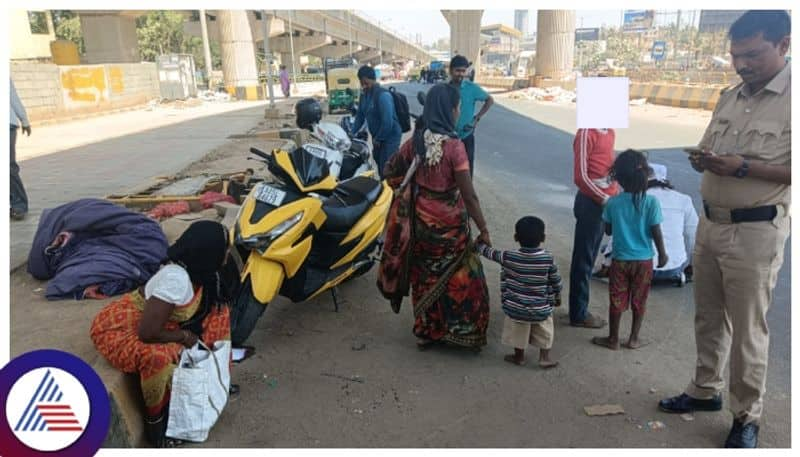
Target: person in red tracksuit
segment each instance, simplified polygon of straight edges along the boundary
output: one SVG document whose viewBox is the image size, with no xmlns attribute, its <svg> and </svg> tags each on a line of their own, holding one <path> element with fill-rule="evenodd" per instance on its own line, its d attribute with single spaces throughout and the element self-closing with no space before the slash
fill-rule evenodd
<svg viewBox="0 0 800 457">
<path fill-rule="evenodd" d="M 576 222 L 570 272 L 569 310 L 570 324 L 577 327 L 602 328 L 605 324 L 604 320 L 593 315 L 588 310 L 590 277 L 603 234 L 602 210 L 608 199 L 618 193 L 618 185 L 607 176 L 615 158 L 614 149 L 615 133 L 613 129 L 578 129 L 573 145 L 574 157 L 574 181 L 578 188 L 573 209 Z"/>
</svg>

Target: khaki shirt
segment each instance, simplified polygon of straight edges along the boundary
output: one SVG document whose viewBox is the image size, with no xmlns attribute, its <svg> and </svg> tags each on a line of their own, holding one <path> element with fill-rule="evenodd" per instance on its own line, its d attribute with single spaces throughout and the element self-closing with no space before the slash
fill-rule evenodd
<svg viewBox="0 0 800 457">
<path fill-rule="evenodd" d="M 747 84 L 742 83 L 722 93 L 699 147 L 707 147 L 717 155 L 740 155 L 748 159 L 759 160 L 771 165 L 791 165 L 791 79 L 790 66 L 788 63 L 765 87 L 752 95 Z M 709 205 L 734 209 L 780 204 L 788 211 L 790 202 L 790 186 L 749 177 L 741 178 L 719 176 L 707 171 L 703 175 L 701 187 L 702 197 Z"/>
</svg>

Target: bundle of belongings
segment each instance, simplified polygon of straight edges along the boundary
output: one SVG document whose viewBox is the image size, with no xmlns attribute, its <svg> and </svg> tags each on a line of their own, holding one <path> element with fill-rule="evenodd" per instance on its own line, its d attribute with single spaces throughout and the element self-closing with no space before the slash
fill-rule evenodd
<svg viewBox="0 0 800 457">
<path fill-rule="evenodd" d="M 143 284 L 158 271 L 161 263 L 167 256 L 168 241 L 158 223 L 144 215 L 101 199 L 82 199 L 43 211 L 28 259 L 28 272 L 37 279 L 50 280 L 46 289 L 46 297 L 51 300 L 62 299 L 103 298 L 125 293 Z"/>
</svg>

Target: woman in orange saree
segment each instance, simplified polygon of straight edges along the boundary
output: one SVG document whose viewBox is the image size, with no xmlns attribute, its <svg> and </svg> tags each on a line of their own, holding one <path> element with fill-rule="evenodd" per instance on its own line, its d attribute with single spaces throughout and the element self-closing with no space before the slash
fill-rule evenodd
<svg viewBox="0 0 800 457">
<path fill-rule="evenodd" d="M 146 409 L 145 426 L 147 437 L 154 446 L 161 447 L 174 444 L 165 438 L 172 374 L 184 347 L 192 347 L 200 338 L 209 348 L 217 341 L 230 339 L 230 318 L 227 303 L 229 295 L 222 283 L 219 272 L 227 255 L 228 233 L 221 224 L 209 221 L 195 222 L 169 249 L 167 264 L 142 287 L 109 304 L 94 318 L 90 333 L 97 350 L 116 368 L 124 372 L 138 374 Z"/>
</svg>

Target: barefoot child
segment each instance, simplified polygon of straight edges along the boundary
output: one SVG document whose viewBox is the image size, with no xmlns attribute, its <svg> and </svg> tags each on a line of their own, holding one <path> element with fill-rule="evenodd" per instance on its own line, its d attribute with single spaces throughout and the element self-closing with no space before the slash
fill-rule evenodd
<svg viewBox="0 0 800 457">
<path fill-rule="evenodd" d="M 646 158 L 641 152 L 629 149 L 619 155 L 612 166 L 610 176 L 620 184 L 624 191 L 608 200 L 602 214 L 606 234 L 613 235 L 612 262 L 609 271 L 609 337 L 593 337 L 592 343 L 614 350 L 619 349 L 619 328 L 622 313 L 630 307 L 633 313 L 632 327 L 629 339 L 623 346 L 635 350 L 643 344 L 639 339 L 639 331 L 643 320 L 653 272 L 653 242 L 658 251 L 658 266 L 662 267 L 668 260 L 661 231 L 662 214 L 658 200 L 647 193 L 649 168 Z"/>
<path fill-rule="evenodd" d="M 496 250 L 484 244 L 479 244 L 478 249 L 481 255 L 502 265 L 501 280 L 502 309 L 506 315 L 502 338 L 503 343 L 515 348 L 515 353 L 505 356 L 504 360 L 519 365 L 525 365 L 524 349 L 530 344 L 540 348 L 539 363 L 540 368 L 554 368 L 558 363 L 550 359 L 549 354 L 553 341 L 554 330 L 551 307 L 560 305 L 561 281 L 552 254 L 539 247 L 545 238 L 545 224 L 541 219 L 529 216 L 520 219 L 515 226 L 515 239 L 521 246 L 518 251 L 504 251 Z"/>
</svg>

